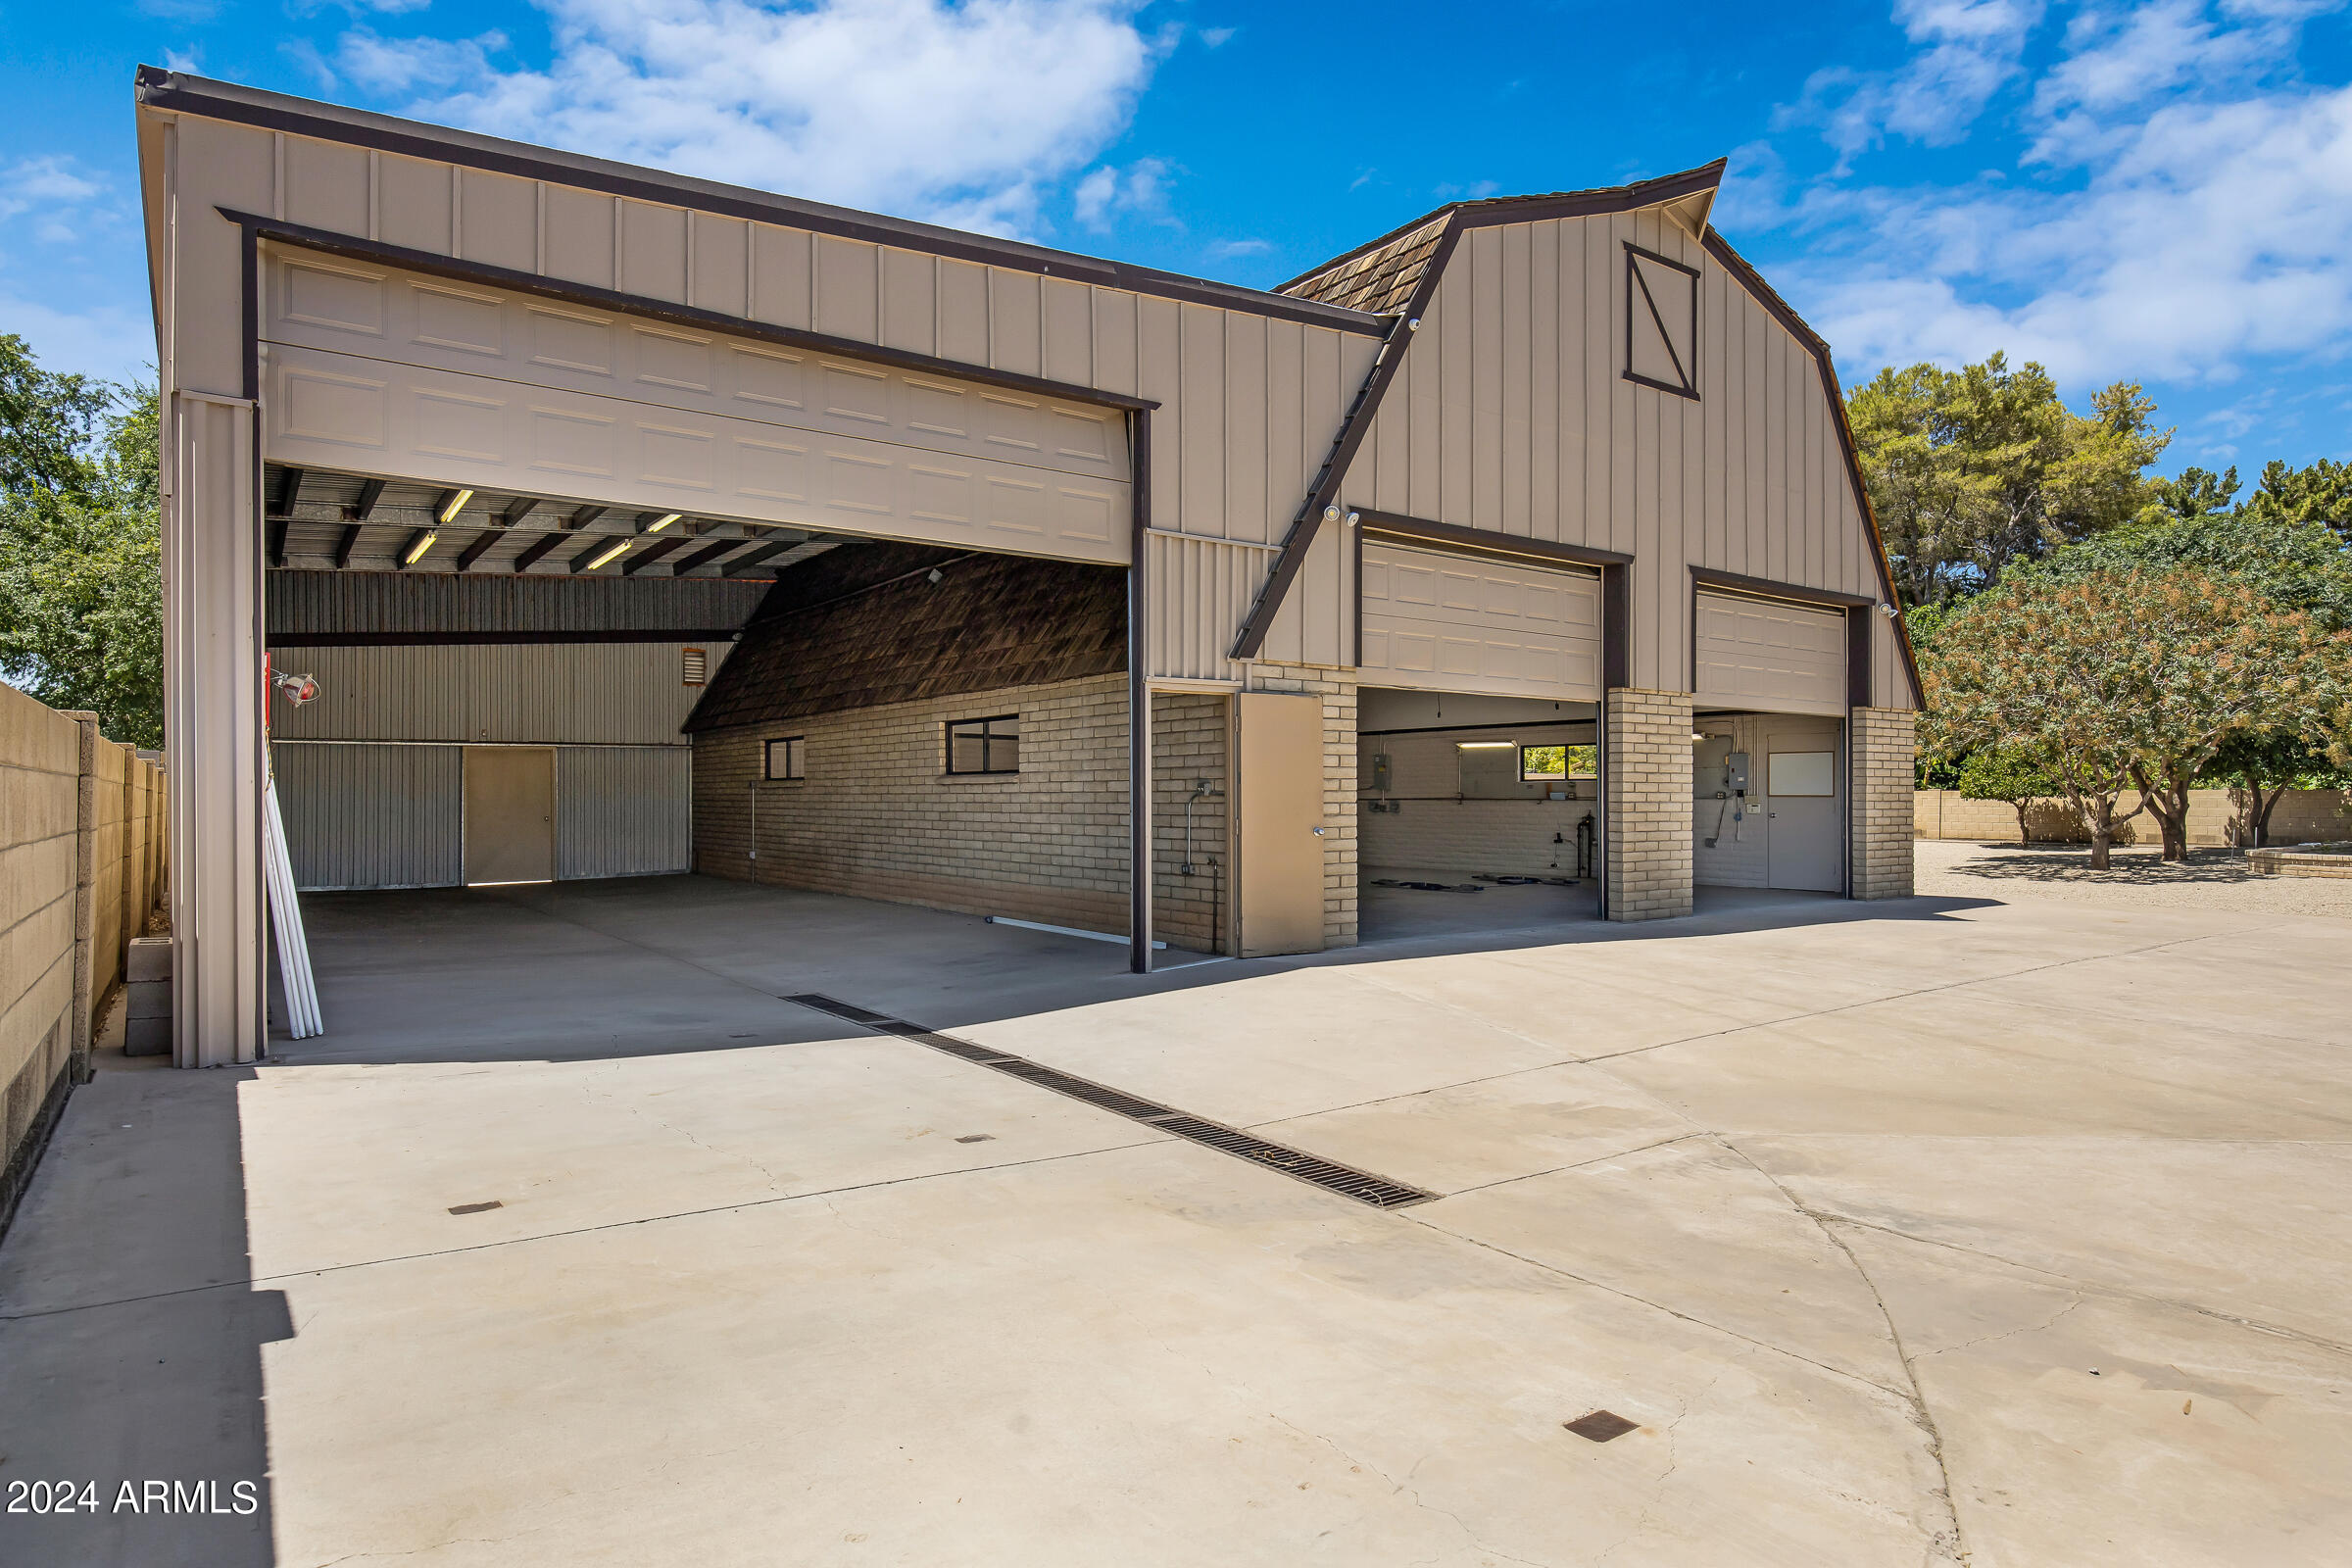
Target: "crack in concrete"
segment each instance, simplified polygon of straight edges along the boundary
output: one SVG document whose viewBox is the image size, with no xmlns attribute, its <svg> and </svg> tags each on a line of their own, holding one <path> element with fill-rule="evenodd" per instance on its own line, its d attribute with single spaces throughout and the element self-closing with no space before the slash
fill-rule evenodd
<svg viewBox="0 0 2352 1568">
<path fill-rule="evenodd" d="M 1930 1494 L 1940 1503 L 1944 1526 L 1931 1530 L 1927 1562 L 1936 1560 L 1939 1548 L 1948 1544 L 1949 1550 L 1941 1554 L 1965 1566 L 1971 1557 L 1958 1517 L 1953 1484 L 1941 1435 L 1893 1313 L 1857 1254 L 1831 1223 L 1807 1207 L 1781 1181 L 1724 1135 L 1717 1134 L 1717 1142 L 1767 1181 L 1790 1207 L 1810 1220 L 1825 1238 L 1838 1248 L 1867 1289 L 1883 1319 L 1888 1339 L 1909 1383 L 1909 1392 L 1891 1391 L 1906 1400 L 1912 1421 L 1927 1435 L 1927 1451 L 1935 1462 L 1941 1484 Z"/>
<path fill-rule="evenodd" d="M 1400 1216 L 1455 1241 L 1492 1251 L 1537 1269 L 1642 1305 L 1688 1324 L 1788 1358 L 1897 1398 L 1903 1398 L 1903 1391 L 1855 1372 L 1822 1362 L 1801 1353 L 1683 1311 L 1656 1300 L 1484 1240 L 1440 1226 L 1415 1212 L 1402 1212 Z"/>
<path fill-rule="evenodd" d="M 2029 1333 L 2034 1333 L 2048 1329 L 2082 1303 L 2083 1298 L 2081 1293 L 2074 1293 L 2073 1298 L 2044 1321 L 1975 1339 L 1926 1352 L 1921 1356 L 1922 1360 Z"/>
<path fill-rule="evenodd" d="M 771 1193 L 783 1191 L 780 1180 L 774 1172 L 748 1153 L 710 1144 L 687 1129 L 675 1124 L 635 1102 L 608 1094 L 599 1094 L 591 1081 L 583 1081 L 580 1086 L 583 1097 L 605 1100 L 618 1104 L 631 1115 L 660 1127 L 710 1152 L 741 1161 L 760 1173 Z"/>
<path fill-rule="evenodd" d="M 1823 1210 L 1815 1216 L 1854 1228 L 1873 1231 L 1924 1246 L 1950 1250 L 2058 1282 L 2079 1294 L 2162 1307 L 2210 1318 L 2339 1355 L 2352 1356 L 2352 1344 L 2181 1299 L 2146 1294 L 2103 1282 L 2088 1280 L 1959 1244 L 1917 1235 L 1870 1221 Z"/>
</svg>

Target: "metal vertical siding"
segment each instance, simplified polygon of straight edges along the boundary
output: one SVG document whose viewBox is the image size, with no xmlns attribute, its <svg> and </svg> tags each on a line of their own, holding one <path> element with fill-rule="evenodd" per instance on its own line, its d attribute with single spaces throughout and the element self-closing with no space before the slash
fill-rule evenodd
<svg viewBox="0 0 2352 1568">
<path fill-rule="evenodd" d="M 692 752 L 681 748 L 564 747 L 557 752 L 557 877 L 565 879 L 679 873 L 692 868 Z"/>
<path fill-rule="evenodd" d="M 274 702 L 271 719 L 276 738 L 295 740 L 436 741 L 489 743 L 681 745 L 680 727 L 705 688 L 682 684 L 683 649 L 704 647 L 713 674 L 733 644 L 711 641 L 695 643 L 511 644 L 288 649 L 276 656 L 280 668 L 317 674 L 322 690 L 318 700 L 301 709 Z"/>
<path fill-rule="evenodd" d="M 1633 684 L 1689 690 L 1692 564 L 1852 594 L 1880 591 L 1866 526 L 1850 489 L 1834 416 L 1810 355 L 1688 233 L 1656 210 L 1476 229 L 1466 232 L 1341 493 L 1344 503 L 1528 537 L 1633 553 Z M 1699 402 L 1648 390 L 1623 381 L 1624 244 L 1628 241 L 1700 269 Z M 1267 642 L 1267 657 L 1334 662 L 1348 656 L 1323 605 L 1346 598 L 1347 554 L 1318 542 Z M 1907 701 L 1890 640 L 1875 665 L 1881 702 Z"/>
<path fill-rule="evenodd" d="M 462 809 L 462 753 L 456 746 L 393 746 L 281 743 L 271 748 L 296 885 L 301 891 L 451 886 L 463 881 Z"/>
</svg>

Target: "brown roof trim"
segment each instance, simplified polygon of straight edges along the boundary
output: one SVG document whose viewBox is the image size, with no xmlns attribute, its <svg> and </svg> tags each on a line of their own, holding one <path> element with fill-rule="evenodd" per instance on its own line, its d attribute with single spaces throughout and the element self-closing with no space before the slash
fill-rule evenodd
<svg viewBox="0 0 2352 1568">
<path fill-rule="evenodd" d="M 1733 573 L 1692 564 L 1689 569 L 1695 587 L 1727 590 L 1752 596 L 1801 603 L 1828 609 L 1874 609 L 1881 601 L 1871 595 L 1858 595 Z"/>
<path fill-rule="evenodd" d="M 1597 567 L 1632 564 L 1636 557 L 1622 552 L 1541 540 L 1364 509 L 1352 509 L 1359 518 L 1363 536 L 1458 553 L 1516 557 L 1544 564 Z"/>
<path fill-rule="evenodd" d="M 1898 609 L 1893 622 L 1915 708 L 1925 708 L 1924 691 L 1900 598 L 1893 584 L 1890 561 L 1862 471 L 1839 382 L 1829 346 L 1762 277 L 1712 225 L 1701 242 L 1753 298 L 1805 347 L 1815 360 L 1825 393 L 1834 416 L 1852 491 L 1867 527 L 1886 601 Z"/>
<path fill-rule="evenodd" d="M 142 65 L 135 75 L 136 100 L 143 107 L 223 121 L 737 218 L 779 224 L 1018 270 L 1368 335 L 1381 334 L 1384 322 L 1364 313 L 1209 280 L 705 180 L 257 89 Z"/>
<path fill-rule="evenodd" d="M 1719 188 L 1728 160 L 1720 158 L 1697 168 L 1620 186 L 1544 194 L 1516 196 L 1446 204 L 1337 257 L 1333 257 L 1276 287 L 1280 294 L 1419 229 L 1441 218 L 1452 215 L 1456 227 L 1479 227 L 1632 211 Z"/>
<path fill-rule="evenodd" d="M 466 261 L 220 208 L 218 215 L 260 238 L 318 252 L 593 307 L 912 371 L 977 382 L 1062 400 L 1131 411 L 1147 411 L 1160 406 L 1155 401 L 765 322 L 482 263 Z"/>
<path fill-rule="evenodd" d="M 1364 384 L 1337 433 L 1333 447 L 1288 534 L 1266 584 L 1257 597 L 1230 654 L 1237 661 L 1255 660 L 1348 470 L 1414 337 L 1459 236 L 1459 226 L 1449 221 L 1404 310 L 1393 318 L 1389 332 Z"/>
</svg>

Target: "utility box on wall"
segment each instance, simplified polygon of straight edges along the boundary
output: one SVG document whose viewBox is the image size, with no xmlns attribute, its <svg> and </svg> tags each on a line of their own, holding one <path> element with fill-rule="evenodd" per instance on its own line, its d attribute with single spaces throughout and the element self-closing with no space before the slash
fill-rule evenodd
<svg viewBox="0 0 2352 1568">
<path fill-rule="evenodd" d="M 1292 694 L 1237 693 L 1233 699 L 1235 953 L 1243 957 L 1320 951 L 1324 944 L 1324 857 L 1322 706 L 1318 698 Z"/>
</svg>

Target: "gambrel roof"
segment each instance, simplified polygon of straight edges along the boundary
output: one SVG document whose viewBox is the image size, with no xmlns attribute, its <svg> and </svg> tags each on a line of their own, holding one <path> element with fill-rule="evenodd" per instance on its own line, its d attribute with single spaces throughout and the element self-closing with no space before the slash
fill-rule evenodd
<svg viewBox="0 0 2352 1568">
<path fill-rule="evenodd" d="M 1383 316 L 1402 309 L 1437 258 L 1444 235 L 1457 219 L 1471 226 L 1627 211 L 1655 206 L 1670 206 L 1674 217 L 1695 235 L 1703 235 L 1727 161 L 1719 159 L 1696 169 L 1621 186 L 1449 203 L 1277 287 L 1277 293 Z"/>
</svg>

